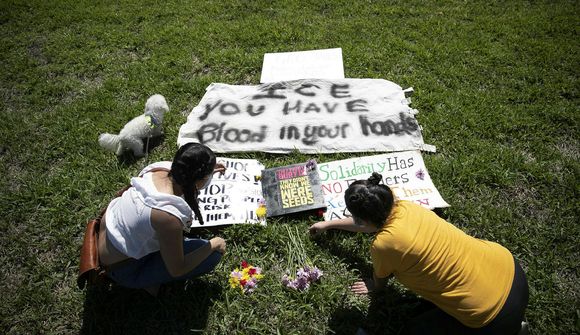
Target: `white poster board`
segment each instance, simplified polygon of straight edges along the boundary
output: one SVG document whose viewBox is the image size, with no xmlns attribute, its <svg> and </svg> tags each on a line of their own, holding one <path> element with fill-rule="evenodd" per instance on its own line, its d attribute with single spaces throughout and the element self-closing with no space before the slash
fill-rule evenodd
<svg viewBox="0 0 580 335">
<path fill-rule="evenodd" d="M 327 203 L 327 211 L 324 216 L 326 220 L 345 218 L 343 213 L 346 206 L 344 198 L 344 194 L 349 185 L 357 180 L 366 179 L 374 172 L 380 173 L 383 177 L 383 183 L 391 188 L 396 198 L 415 202 L 430 209 L 449 206 L 441 196 L 432 181 L 419 151 L 407 151 L 380 155 L 368 156 L 324 163 L 319 163 L 318 167 L 324 196 Z"/>
<path fill-rule="evenodd" d="M 342 53 L 342 48 L 304 51 L 277 53 L 266 53 L 264 56 L 260 83 L 284 81 L 312 78 L 325 79 L 344 79 L 344 73 Z"/>
<path fill-rule="evenodd" d="M 209 186 L 201 191 L 198 197 L 199 206 L 204 219 L 204 225 L 201 226 L 197 220 L 193 220 L 192 227 L 202 227 L 245 223 L 261 223 L 266 224 L 264 220 L 260 221 L 256 215 L 256 210 L 262 197 L 262 190 L 260 181 L 256 180 L 256 176 L 260 176 L 264 166 L 256 160 L 248 159 L 235 159 L 218 157 L 216 160 L 226 166 L 226 172 L 222 175 L 215 174 Z"/>
<path fill-rule="evenodd" d="M 177 144 L 182 145 L 189 142 L 198 142 L 206 145 L 217 152 L 235 152 L 258 151 L 277 153 L 287 153 L 297 150 L 304 153 L 370 152 L 386 152 L 412 150 L 423 150 L 434 151 L 434 147 L 424 144 L 420 127 L 415 117 L 417 111 L 409 107 L 405 92 L 399 85 L 382 79 L 362 79 L 320 80 L 310 79 L 250 86 L 211 84 L 200 102 L 189 115 L 185 124 L 180 127 Z"/>
</svg>

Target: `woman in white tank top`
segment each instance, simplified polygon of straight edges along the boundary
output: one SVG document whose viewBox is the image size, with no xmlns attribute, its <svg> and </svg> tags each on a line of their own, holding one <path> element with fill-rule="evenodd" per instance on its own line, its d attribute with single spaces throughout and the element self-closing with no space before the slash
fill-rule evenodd
<svg viewBox="0 0 580 335">
<path fill-rule="evenodd" d="M 160 162 L 147 166 L 138 176 L 131 179 L 131 187 L 119 197 L 111 201 L 101 222 L 99 234 L 99 250 L 100 262 L 107 270 L 107 275 L 120 285 L 132 288 L 144 288 L 155 296 L 160 285 L 167 282 L 195 277 L 213 270 L 225 251 L 225 241 L 218 236 L 209 240 L 184 238 L 183 231 L 188 231 L 194 214 L 201 225 L 203 220 L 197 201 L 199 190 L 208 186 L 214 173 L 226 171 L 222 164 L 216 164 L 215 154 L 206 146 L 196 143 L 189 143 L 181 147 L 177 152 L 172 162 Z"/>
</svg>

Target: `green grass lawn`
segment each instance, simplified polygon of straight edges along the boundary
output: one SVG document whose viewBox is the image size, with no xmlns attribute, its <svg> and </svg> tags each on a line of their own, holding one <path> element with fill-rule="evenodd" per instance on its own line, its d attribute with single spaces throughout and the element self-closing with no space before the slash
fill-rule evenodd
<svg viewBox="0 0 580 335">
<path fill-rule="evenodd" d="M 158 334 L 162 333 L 253 334 L 354 334 L 359 326 L 374 334 L 397 334 L 404 322 L 425 307 L 416 297 L 392 280 L 388 293 L 371 299 L 351 295 L 346 287 L 357 278 L 370 275 L 369 236 L 332 232 L 319 241 L 309 240 L 305 230 L 313 220 L 272 220 L 267 227 L 233 226 L 220 233 L 228 241 L 228 253 L 213 274 L 177 286 L 157 300 L 143 292 L 120 288 L 80 291 L 76 286 L 79 252 L 85 225 L 135 173 L 152 161 L 172 159 L 179 127 L 211 83 L 258 84 L 264 53 L 342 47 L 346 77 L 386 79 L 415 90 L 412 107 L 416 108 L 426 143 L 437 145 L 437 154 L 422 154 L 434 182 L 451 207 L 440 214 L 471 235 L 503 243 L 521 262 L 530 283 L 530 301 L 527 316 L 533 334 L 580 334 L 579 122 L 580 4 L 576 1 L 507 1 L 498 3 L 453 1 L 318 1 L 166 1 L 0 1 L 0 264 L 0 333 L 14 334 L 113 333 Z M 129 119 L 141 113 L 146 98 L 153 93 L 163 93 L 172 109 L 165 119 L 166 140 L 145 159 L 124 163 L 97 145 L 98 133 L 118 131 Z M 321 283 L 300 294 L 283 289 L 279 280 L 287 260 L 287 225 L 293 225 L 305 232 L 301 237 L 307 256 L 326 272 Z M 243 259 L 264 268 L 266 276 L 255 294 L 245 297 L 228 288 L 227 275 Z M 314 156 L 247 153 L 229 156 L 260 159 L 267 167 L 306 160 Z M 346 158 L 354 155 L 315 155 L 319 162 Z"/>
</svg>

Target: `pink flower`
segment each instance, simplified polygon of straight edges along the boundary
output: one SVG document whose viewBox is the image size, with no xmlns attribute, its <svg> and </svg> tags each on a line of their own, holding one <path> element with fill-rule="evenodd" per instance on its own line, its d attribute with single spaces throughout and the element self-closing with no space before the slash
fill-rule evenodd
<svg viewBox="0 0 580 335">
<path fill-rule="evenodd" d="M 422 169 L 418 169 L 420 170 L 416 171 L 416 174 L 415 174 L 418 179 L 423 180 L 424 180 L 425 176 L 425 174 L 423 170 Z"/>
<path fill-rule="evenodd" d="M 250 279 L 252 280 L 247 281 L 245 285 L 244 286 L 244 290 L 246 293 L 250 293 L 253 292 L 257 285 L 257 281 L 254 279 Z"/>
<path fill-rule="evenodd" d="M 309 277 L 310 281 L 314 282 L 319 280 L 322 277 L 323 273 L 321 270 L 316 267 L 315 267 L 309 271 Z"/>
<path fill-rule="evenodd" d="M 299 276 L 296 280 L 296 288 L 299 290 L 305 290 L 309 288 L 310 284 L 308 277 L 304 276 Z"/>
<path fill-rule="evenodd" d="M 312 159 L 311 159 L 307 161 L 306 165 L 305 165 L 308 171 L 314 170 L 316 167 L 316 160 Z"/>
<path fill-rule="evenodd" d="M 283 279 L 281 280 L 283 285 L 288 286 L 289 282 L 290 284 L 290 280 L 288 276 L 289 275 L 285 275 L 281 278 Z"/>
</svg>

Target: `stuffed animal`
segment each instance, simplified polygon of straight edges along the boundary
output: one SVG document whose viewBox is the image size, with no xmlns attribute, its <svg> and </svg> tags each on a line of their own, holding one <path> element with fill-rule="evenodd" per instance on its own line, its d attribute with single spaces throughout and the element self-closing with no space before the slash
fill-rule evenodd
<svg viewBox="0 0 580 335">
<path fill-rule="evenodd" d="M 145 109 L 143 114 L 132 119 L 124 126 L 118 135 L 106 133 L 100 134 L 98 141 L 101 147 L 114 152 L 119 156 L 123 155 L 126 151 L 131 151 L 135 157 L 144 157 L 144 147 L 149 138 L 162 136 L 162 124 L 164 113 L 168 112 L 169 108 L 164 97 L 158 93 L 148 98 L 145 105 Z"/>
</svg>

